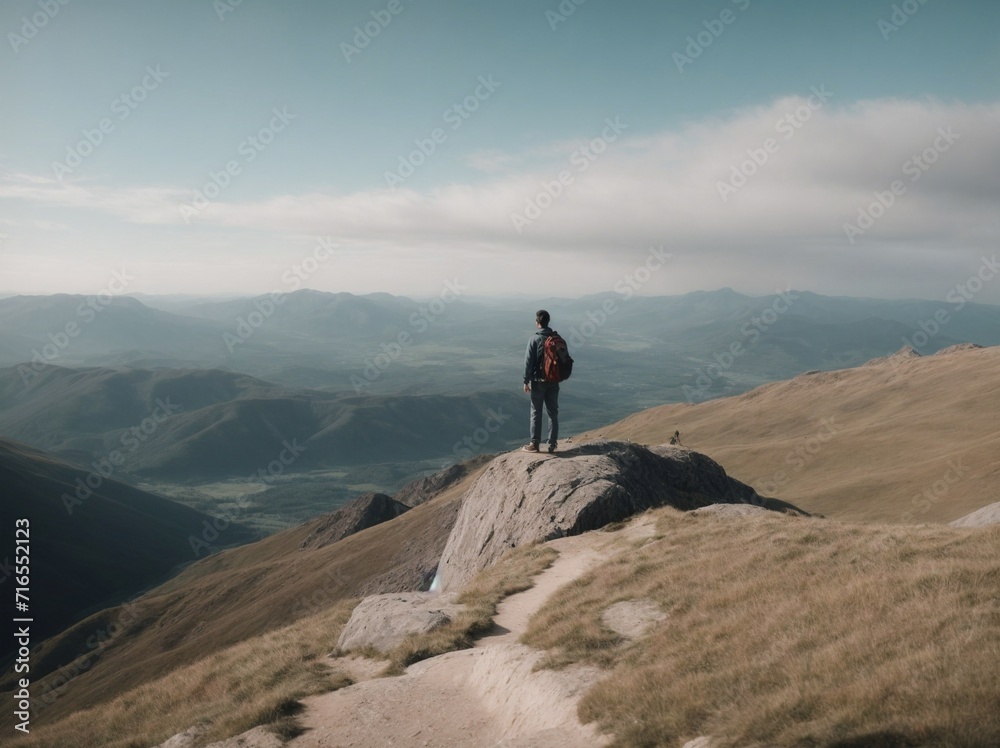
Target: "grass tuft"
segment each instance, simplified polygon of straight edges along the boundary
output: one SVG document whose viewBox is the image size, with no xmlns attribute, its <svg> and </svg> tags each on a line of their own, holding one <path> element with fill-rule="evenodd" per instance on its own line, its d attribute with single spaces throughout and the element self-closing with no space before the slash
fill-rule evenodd
<svg viewBox="0 0 1000 748">
<path fill-rule="evenodd" d="M 713 735 L 721 746 L 935 746 L 964 747 L 1000 745 L 1000 596 L 1000 560 L 996 556 L 1000 527 L 962 530 L 938 526 L 851 525 L 832 521 L 767 515 L 736 520 L 660 509 L 658 530 L 662 538 L 604 563 L 556 593 L 531 621 L 524 642 L 548 650 L 549 667 L 584 661 L 608 668 L 610 673 L 581 700 L 580 716 L 615 736 L 615 746 L 677 746 L 699 735 Z M 625 641 L 602 625 L 601 614 L 613 603 L 633 599 L 652 599 L 668 616 L 637 642 Z"/>
<path fill-rule="evenodd" d="M 299 734 L 296 716 L 301 710 L 300 698 L 326 692 L 350 685 L 351 680 L 341 673 L 333 672 L 320 661 L 335 645 L 356 601 L 343 601 L 330 609 L 285 627 L 228 648 L 129 691 L 101 706 L 76 712 L 59 721 L 34 728 L 29 736 L 10 740 L 12 748 L 43 748 L 51 746 L 100 746 L 104 748 L 147 748 L 199 724 L 206 730 L 193 745 L 197 747 L 236 735 L 260 725 L 269 725 L 274 733 L 286 739 Z"/>
</svg>

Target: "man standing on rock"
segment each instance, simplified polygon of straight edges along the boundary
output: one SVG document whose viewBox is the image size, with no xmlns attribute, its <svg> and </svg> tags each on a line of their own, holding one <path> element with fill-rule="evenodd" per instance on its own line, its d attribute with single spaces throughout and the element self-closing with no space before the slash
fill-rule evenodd
<svg viewBox="0 0 1000 748">
<path fill-rule="evenodd" d="M 559 383 L 546 381 L 543 372 L 545 339 L 554 333 L 549 326 L 550 316 L 546 310 L 539 310 L 536 314 L 536 332 L 528 342 L 525 359 L 524 378 L 524 391 L 530 394 L 531 405 L 530 414 L 530 443 L 522 447 L 523 451 L 538 452 L 541 438 L 542 407 L 543 403 L 548 416 L 549 425 L 548 436 L 548 452 L 552 453 L 556 449 L 558 434 L 558 405 Z"/>
</svg>

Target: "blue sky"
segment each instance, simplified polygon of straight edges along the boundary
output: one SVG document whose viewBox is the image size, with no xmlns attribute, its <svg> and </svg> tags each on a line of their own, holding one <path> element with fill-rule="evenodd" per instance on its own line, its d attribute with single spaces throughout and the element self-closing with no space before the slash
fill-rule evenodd
<svg viewBox="0 0 1000 748">
<path fill-rule="evenodd" d="M 842 295 L 942 298 L 998 250 L 1000 179 L 1000 4 L 988 0 L 887 2 L 782 0 L 720 0 L 696 2 L 512 2 L 179 0 L 132 3 L 77 0 L 7 0 L 0 11 L 0 291 L 11 293 L 97 292 L 118 268 L 128 268 L 134 292 L 251 294 L 284 289 L 284 270 L 319 256 L 304 285 L 334 291 L 435 294 L 448 278 L 461 278 L 473 294 L 571 295 L 604 291 L 660 247 L 671 256 L 639 292 L 674 293 L 730 286 L 754 294 L 791 286 Z M 977 300 L 1000 304 L 999 282 L 985 285 Z M 315 255 L 321 236 L 337 248 Z"/>
</svg>

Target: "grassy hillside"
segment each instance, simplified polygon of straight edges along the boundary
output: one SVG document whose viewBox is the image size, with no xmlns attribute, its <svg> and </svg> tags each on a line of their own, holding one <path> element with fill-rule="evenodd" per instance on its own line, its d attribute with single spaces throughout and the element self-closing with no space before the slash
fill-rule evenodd
<svg viewBox="0 0 1000 748">
<path fill-rule="evenodd" d="M 0 484 L 4 496 L 0 506 L 0 525 L 13 529 L 16 517 L 30 520 L 31 613 L 35 619 L 33 633 L 37 642 L 66 628 L 88 614 L 129 597 L 162 580 L 179 565 L 196 560 L 189 538 L 202 536 L 210 516 L 163 498 L 70 466 L 46 454 L 5 439 L 0 439 Z M 232 523 L 221 540 L 213 538 L 209 545 L 235 545 L 257 537 L 241 526 Z M 13 652 L 13 642 L 4 642 L 0 648 L 0 657 Z M 4 547 L 13 551 L 13 544 L 4 543 Z"/>
<path fill-rule="evenodd" d="M 525 643 L 549 650 L 549 666 L 583 661 L 604 667 L 608 673 L 581 701 L 580 716 L 615 734 L 614 747 L 678 746 L 703 734 L 714 737 L 718 748 L 753 746 L 823 746 L 829 748 L 884 746 L 982 747 L 1000 745 L 1000 710 L 996 709 L 1000 673 L 1000 616 L 996 603 L 1000 566 L 996 553 L 1000 526 L 970 530 L 933 526 L 865 525 L 758 512 L 754 516 L 694 515 L 658 509 L 657 535 L 638 543 L 636 550 L 600 565 L 556 593 L 532 619 Z M 606 608 L 628 599 L 651 601 L 666 617 L 633 641 L 616 634 L 601 621 Z"/>
<path fill-rule="evenodd" d="M 638 413 L 612 425 L 583 434 L 652 444 L 665 442 L 679 429 L 683 445 L 709 455 L 726 467 L 727 472 L 765 495 L 786 500 L 808 511 L 842 519 L 896 522 L 947 522 L 1000 499 L 1000 432 L 996 428 L 996 403 L 1000 401 L 1000 347 L 948 349 L 927 358 L 902 354 L 853 369 L 805 374 L 786 381 L 763 386 L 743 395 L 696 404 L 665 405 Z"/>
<path fill-rule="evenodd" d="M 325 666 L 321 659 L 333 649 L 353 606 L 347 599 L 294 623 L 220 650 L 159 677 L 155 677 L 94 708 L 82 709 L 57 722 L 46 722 L 42 727 L 33 723 L 30 735 L 14 737 L 8 744 L 25 748 L 149 748 L 191 728 L 200 728 L 197 746 L 236 735 L 258 725 L 268 725 L 277 736 L 293 731 L 297 700 L 309 695 L 328 692 L 351 683 L 348 677 Z"/>
<path fill-rule="evenodd" d="M 300 550 L 301 543 L 322 522 L 322 518 L 252 544 L 206 558 L 128 606 L 100 613 L 45 644 L 38 658 L 42 660 L 53 651 L 76 652 L 82 659 L 36 685 L 35 697 L 52 701 L 36 719 L 39 727 L 80 709 L 93 707 L 216 652 L 327 609 L 344 600 L 378 592 L 426 587 L 454 522 L 461 495 L 481 471 L 481 467 L 437 495 L 394 520 L 365 530 L 331 545 L 312 550 Z M 93 633 L 111 628 L 110 622 L 115 622 L 116 635 L 96 653 L 83 644 Z M 51 685 L 61 683 L 60 675 L 71 678 L 67 686 L 51 691 Z M 0 714 L 0 730 L 10 718 Z"/>
</svg>

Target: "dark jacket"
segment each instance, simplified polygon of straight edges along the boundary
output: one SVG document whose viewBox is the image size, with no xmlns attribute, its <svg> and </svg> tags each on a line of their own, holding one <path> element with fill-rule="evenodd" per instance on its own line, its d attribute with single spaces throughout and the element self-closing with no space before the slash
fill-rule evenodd
<svg viewBox="0 0 1000 748">
<path fill-rule="evenodd" d="M 544 380 L 542 369 L 544 361 L 544 342 L 547 337 L 553 333 L 551 327 L 545 327 L 538 330 L 530 339 L 527 345 L 525 358 L 524 377 L 524 384 L 529 384 L 534 380 Z"/>
</svg>

